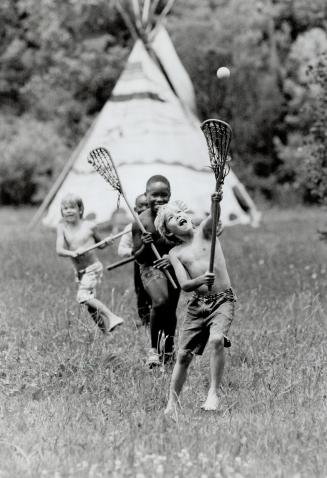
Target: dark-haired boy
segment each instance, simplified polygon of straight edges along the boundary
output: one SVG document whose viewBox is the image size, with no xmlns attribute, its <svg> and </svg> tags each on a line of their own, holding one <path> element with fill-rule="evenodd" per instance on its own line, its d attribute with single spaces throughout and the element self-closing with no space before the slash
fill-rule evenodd
<svg viewBox="0 0 327 478">
<path fill-rule="evenodd" d="M 150 326 L 151 344 L 147 361 L 149 367 L 160 365 L 160 357 L 162 357 L 164 362 L 169 361 L 173 357 L 174 347 L 174 338 L 177 320 L 176 312 L 180 291 L 179 289 L 174 289 L 164 273 L 164 269 L 170 266 L 168 257 L 163 257 L 168 254 L 171 247 L 158 233 L 155 228 L 154 223 L 159 207 L 169 202 L 171 193 L 170 188 L 170 184 L 167 178 L 161 175 L 156 175 L 149 178 L 146 184 L 146 196 L 148 204 L 148 208 L 139 217 L 147 232 L 143 234 L 136 223 L 133 223 L 132 231 L 135 257 L 140 267 L 141 278 L 145 290 L 151 298 Z M 162 258 L 161 260 L 157 260 L 151 248 L 151 242 L 153 242 Z M 164 350 L 160 350 L 159 346 L 160 338 L 162 331 L 165 336 Z"/>
<path fill-rule="evenodd" d="M 140 321 L 139 325 L 143 325 L 148 326 L 150 321 L 150 314 L 151 302 L 149 297 L 144 288 L 141 278 L 139 264 L 134 260 L 134 287 L 137 300 L 137 308 Z M 123 229 L 128 232 L 124 235 L 123 235 L 119 243 L 118 250 L 118 255 L 121 257 L 130 257 L 133 251 L 132 222 Z M 136 196 L 135 202 L 134 211 L 139 215 L 148 208 L 146 196 L 144 193 Z"/>
</svg>

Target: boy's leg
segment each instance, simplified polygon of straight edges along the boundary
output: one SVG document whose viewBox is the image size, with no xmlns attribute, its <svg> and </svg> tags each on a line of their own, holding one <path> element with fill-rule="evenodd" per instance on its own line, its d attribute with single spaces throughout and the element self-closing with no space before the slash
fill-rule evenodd
<svg viewBox="0 0 327 478">
<path fill-rule="evenodd" d="M 161 330 L 163 330 L 165 321 L 169 318 L 167 316 L 168 312 L 167 307 L 169 297 L 167 279 L 161 271 L 151 268 L 147 268 L 146 274 L 142 274 L 142 280 L 145 290 L 151 298 L 150 326 L 151 348 L 148 362 L 151 367 L 154 364 L 159 365 L 159 339 Z M 156 360 L 153 359 L 156 355 Z M 149 362 L 151 357 L 151 363 Z"/>
<path fill-rule="evenodd" d="M 95 323 L 104 334 L 106 331 L 105 323 L 98 309 L 93 306 L 89 304 L 86 304 L 87 309 L 92 318 Z"/>
<path fill-rule="evenodd" d="M 210 385 L 207 398 L 205 402 L 201 407 L 205 410 L 218 410 L 219 401 L 217 393 L 218 388 L 220 385 L 223 373 L 225 361 L 224 348 L 224 334 L 218 334 L 210 338 L 209 344 L 211 348 L 210 357 Z"/>
<path fill-rule="evenodd" d="M 173 371 L 170 386 L 169 398 L 164 414 L 170 414 L 175 412 L 176 408 L 179 404 L 179 396 L 181 392 L 187 376 L 187 371 L 193 357 L 192 353 L 188 351 L 179 351 L 177 358 Z"/>
<path fill-rule="evenodd" d="M 222 301 L 219 300 L 211 306 L 213 309 L 210 320 L 210 326 L 209 345 L 211 346 L 210 359 L 210 386 L 207 398 L 202 407 L 205 410 L 217 410 L 219 403 L 217 392 L 221 382 L 224 370 L 225 358 L 224 346 L 228 347 L 230 346 L 230 342 L 227 336 L 230 326 L 233 320 L 235 307 L 235 297 L 232 290 L 227 290 L 222 297 Z M 225 300 L 227 296 L 229 300 Z"/>
<path fill-rule="evenodd" d="M 141 319 L 142 325 L 149 325 L 150 319 L 150 308 L 151 306 L 150 299 L 147 293 L 144 288 L 141 278 L 139 266 L 135 260 L 134 265 L 134 283 L 135 291 L 137 299 L 137 306 L 139 318 Z"/>
<path fill-rule="evenodd" d="M 174 341 L 177 322 L 177 318 L 176 311 L 179 298 L 180 294 L 180 290 L 172 290 L 172 288 L 169 288 L 169 303 L 167 309 L 167 314 L 166 319 L 164 323 L 165 343 L 164 351 L 164 362 L 168 361 L 172 359 L 174 354 Z"/>
<path fill-rule="evenodd" d="M 113 331 L 117 326 L 121 325 L 124 321 L 123 319 L 115 314 L 111 311 L 99 300 L 93 297 L 86 300 L 86 306 L 92 310 L 96 310 L 96 319 L 95 321 L 99 327 L 104 333 Z M 93 313 L 92 317 L 94 321 L 95 313 Z M 98 318 L 100 315 L 100 321 Z"/>
</svg>

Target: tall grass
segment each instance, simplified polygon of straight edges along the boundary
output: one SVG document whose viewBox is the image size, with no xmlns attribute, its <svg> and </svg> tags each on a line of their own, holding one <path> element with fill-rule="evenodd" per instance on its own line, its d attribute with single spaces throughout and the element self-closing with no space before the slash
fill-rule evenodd
<svg viewBox="0 0 327 478">
<path fill-rule="evenodd" d="M 102 337 L 83 310 L 74 300 L 76 290 L 69 261 L 57 258 L 54 249 L 55 233 L 41 229 L 29 234 L 25 228 L 30 212 L 5 210 L 0 213 L 1 229 L 0 253 L 2 258 L 0 296 L 0 477 L 162 477 L 294 477 L 325 477 L 327 468 L 326 367 L 326 302 L 327 278 L 326 267 L 327 245 L 318 241 L 315 231 L 321 220 L 319 210 L 270 211 L 265 214 L 262 226 L 255 230 L 243 226 L 225 230 L 222 240 L 230 274 L 239 299 L 236 317 L 231 330 L 232 348 L 228 350 L 219 413 L 203 412 L 200 407 L 208 386 L 208 352 L 194 361 L 182 398 L 183 407 L 176 424 L 164 418 L 162 411 L 166 403 L 171 369 L 148 371 L 144 360 L 149 341 L 146 330 L 137 328 L 131 265 L 106 274 L 100 292 L 102 299 L 118 314 L 125 318 L 125 324 L 108 338 Z M 116 260 L 115 250 L 106 249 L 100 253 L 104 264 Z M 183 317 L 185 300 L 182 296 L 178 316 Z"/>
</svg>

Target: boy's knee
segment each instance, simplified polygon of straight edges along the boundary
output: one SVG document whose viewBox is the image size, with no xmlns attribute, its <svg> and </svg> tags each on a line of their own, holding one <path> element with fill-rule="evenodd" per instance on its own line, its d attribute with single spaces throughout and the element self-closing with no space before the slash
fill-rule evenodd
<svg viewBox="0 0 327 478">
<path fill-rule="evenodd" d="M 209 345 L 213 348 L 218 351 L 220 351 L 224 349 L 224 335 L 221 333 L 216 333 L 209 338 Z"/>
<path fill-rule="evenodd" d="M 191 352 L 187 350 L 182 350 L 178 352 L 177 360 L 179 363 L 180 364 L 185 366 L 189 365 L 192 360 L 193 356 L 192 352 Z"/>
<path fill-rule="evenodd" d="M 166 307 L 168 302 L 168 297 L 169 296 L 161 295 L 157 297 L 152 299 L 152 307 L 155 308 L 159 308 Z"/>
</svg>

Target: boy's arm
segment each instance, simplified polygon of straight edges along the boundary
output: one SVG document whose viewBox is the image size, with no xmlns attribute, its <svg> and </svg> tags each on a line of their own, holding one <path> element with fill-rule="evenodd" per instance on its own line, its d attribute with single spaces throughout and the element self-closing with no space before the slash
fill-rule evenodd
<svg viewBox="0 0 327 478">
<path fill-rule="evenodd" d="M 212 214 L 213 202 L 212 200 L 211 207 L 211 212 L 209 216 L 203 220 L 199 227 L 202 229 L 204 237 L 207 239 L 211 239 L 212 231 Z M 219 215 L 216 233 L 217 237 L 221 235 L 223 231 L 223 227 Z M 217 200 L 220 202 L 222 198 L 222 192 L 220 189 L 220 192 L 216 192 L 211 196 L 213 200 Z"/>
<path fill-rule="evenodd" d="M 118 247 L 118 255 L 121 257 L 127 257 L 131 256 L 133 247 L 133 241 L 131 227 L 129 224 L 125 229 L 126 231 L 129 230 L 120 240 Z"/>
<path fill-rule="evenodd" d="M 147 245 L 153 241 L 151 233 L 143 234 L 136 222 L 134 222 L 132 226 L 133 251 L 135 256 L 136 260 L 142 263 L 146 260 L 149 253 Z"/>
<path fill-rule="evenodd" d="M 76 251 L 72 251 L 66 248 L 66 241 L 65 239 L 63 225 L 59 223 L 57 230 L 56 251 L 59 256 L 76 258 L 78 256 L 77 255 Z"/>
<path fill-rule="evenodd" d="M 213 284 L 215 276 L 213 273 L 206 272 L 206 273 L 195 278 L 190 278 L 188 273 L 181 261 L 178 258 L 173 249 L 169 253 L 169 258 L 174 270 L 179 283 L 182 290 L 186 292 L 190 292 L 195 290 L 202 285 L 206 285 L 208 286 Z"/>
<path fill-rule="evenodd" d="M 101 242 L 102 240 L 102 238 L 97 229 L 96 223 L 91 222 L 93 223 L 90 224 L 90 228 L 92 232 L 92 235 L 94 239 L 95 243 Z M 109 238 L 103 245 L 99 246 L 99 249 L 102 249 L 106 247 L 112 243 L 112 240 L 111 242 Z"/>
</svg>

